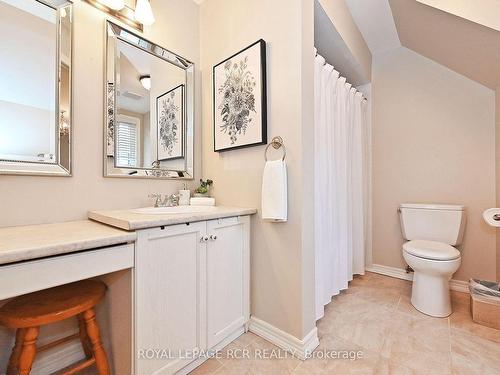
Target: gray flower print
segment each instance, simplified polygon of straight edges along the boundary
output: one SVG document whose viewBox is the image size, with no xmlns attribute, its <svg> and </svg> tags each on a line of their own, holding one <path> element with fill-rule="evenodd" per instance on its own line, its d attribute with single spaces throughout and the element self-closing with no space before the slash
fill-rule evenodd
<svg viewBox="0 0 500 375">
<path fill-rule="evenodd" d="M 174 91 L 165 99 L 161 100 L 161 111 L 159 120 L 160 132 L 160 136 L 161 144 L 166 152 L 171 156 L 174 150 L 174 146 L 178 141 L 179 115 L 179 107 L 175 103 L 175 93 Z"/>
<path fill-rule="evenodd" d="M 222 100 L 218 107 L 222 120 L 222 125 L 220 125 L 220 131 L 230 137 L 231 144 L 235 144 L 239 135 L 244 135 L 252 120 L 250 116 L 250 112 L 256 112 L 255 107 L 255 97 L 253 92 L 255 88 L 256 84 L 255 78 L 247 68 L 248 55 L 238 63 L 233 63 L 230 59 L 225 63 L 224 70 L 226 78 L 224 83 L 218 89 L 218 93 L 222 96 Z"/>
</svg>

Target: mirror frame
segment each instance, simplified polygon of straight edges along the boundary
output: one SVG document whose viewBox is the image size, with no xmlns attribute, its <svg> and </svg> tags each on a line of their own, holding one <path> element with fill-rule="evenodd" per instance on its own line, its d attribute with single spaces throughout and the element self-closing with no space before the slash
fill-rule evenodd
<svg viewBox="0 0 500 375">
<path fill-rule="evenodd" d="M 36 0 L 36 1 L 57 11 L 57 24 L 58 30 L 56 43 L 57 53 L 57 57 L 56 61 L 58 82 L 54 82 L 56 87 L 54 100 L 56 105 L 55 117 L 56 141 L 57 145 L 56 152 L 56 163 L 46 163 L 27 161 L 17 161 L 0 159 L 0 175 L 23 175 L 46 176 L 57 176 L 68 177 L 72 176 L 73 142 L 73 77 L 73 46 L 74 42 L 73 17 L 73 0 Z M 60 135 L 59 131 L 60 105 L 61 100 L 59 83 L 61 78 L 62 55 L 60 46 L 61 42 L 61 9 L 65 9 L 70 21 L 69 33 L 70 45 L 70 49 L 69 60 L 70 58 L 68 93 L 70 111 L 69 118 L 69 164 L 68 169 L 61 165 L 60 158 Z"/>
<path fill-rule="evenodd" d="M 103 159 L 104 177 L 123 178 L 173 179 L 194 180 L 194 155 L 195 141 L 194 136 L 195 86 L 195 64 L 180 56 L 109 20 L 106 20 L 105 47 L 105 59 L 104 104 L 103 145 Z M 110 37 L 129 44 L 182 69 L 186 71 L 185 104 L 186 109 L 185 118 L 185 134 L 184 141 L 185 155 L 184 170 L 139 167 L 116 167 L 116 158 L 113 157 L 113 166 L 109 166 L 107 153 L 108 145 L 108 132 L 116 122 L 116 91 L 114 87 L 116 80 L 116 50 L 110 56 Z M 193 143 L 189 148 L 188 142 Z"/>
</svg>

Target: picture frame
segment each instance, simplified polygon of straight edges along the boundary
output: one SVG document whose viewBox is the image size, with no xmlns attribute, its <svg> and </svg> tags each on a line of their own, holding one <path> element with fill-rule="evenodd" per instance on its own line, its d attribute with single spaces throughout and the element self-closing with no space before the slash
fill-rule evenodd
<svg viewBox="0 0 500 375">
<path fill-rule="evenodd" d="M 106 134 L 106 155 L 109 157 L 113 157 L 115 154 L 115 116 L 114 112 L 115 104 L 115 90 L 114 85 L 111 81 L 107 83 L 106 93 L 107 97 L 106 98 L 107 123 L 106 125 L 107 129 Z"/>
<path fill-rule="evenodd" d="M 267 92 L 266 69 L 266 42 L 261 39 L 222 61 L 213 67 L 213 126 L 214 152 L 220 152 L 266 144 L 267 140 Z"/>
<path fill-rule="evenodd" d="M 184 110 L 185 97 L 184 99 L 185 84 L 181 84 L 166 92 L 156 98 L 157 139 L 157 160 L 161 161 L 177 159 L 184 157 L 184 132 L 185 127 Z"/>
</svg>

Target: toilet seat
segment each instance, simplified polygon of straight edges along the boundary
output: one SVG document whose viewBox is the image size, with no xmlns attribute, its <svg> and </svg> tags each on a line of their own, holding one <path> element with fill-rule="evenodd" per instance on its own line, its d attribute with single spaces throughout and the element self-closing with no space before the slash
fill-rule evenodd
<svg viewBox="0 0 500 375">
<path fill-rule="evenodd" d="M 403 246 L 404 251 L 412 255 L 420 258 L 439 261 L 443 261 L 452 260 L 460 258 L 460 252 L 455 248 L 447 244 L 441 242 L 422 240 L 413 240 L 405 243 Z"/>
</svg>

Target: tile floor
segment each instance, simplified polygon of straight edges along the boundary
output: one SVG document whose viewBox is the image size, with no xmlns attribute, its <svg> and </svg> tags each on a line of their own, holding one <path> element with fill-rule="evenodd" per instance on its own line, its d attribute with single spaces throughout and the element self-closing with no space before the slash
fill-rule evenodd
<svg viewBox="0 0 500 375">
<path fill-rule="evenodd" d="M 410 305 L 411 282 L 370 273 L 353 279 L 348 290 L 335 297 L 326 308 L 324 318 L 318 322 L 320 345 L 316 351 L 329 350 L 353 350 L 363 352 L 363 357 L 357 360 L 316 358 L 303 361 L 293 358 L 268 360 L 252 358 L 246 359 L 226 358 L 228 353 L 237 353 L 234 349 L 248 349 L 249 353 L 264 353 L 263 349 L 269 349 L 268 353 L 277 353 L 280 349 L 251 333 L 246 333 L 225 348 L 220 359 L 210 359 L 190 374 L 197 375 L 236 375 L 295 374 L 299 375 L 346 374 L 452 374 L 481 375 L 500 374 L 500 331 L 472 323 L 469 311 L 469 298 L 467 294 L 453 292 L 453 314 L 447 318 L 434 318 L 421 314 Z"/>
</svg>

